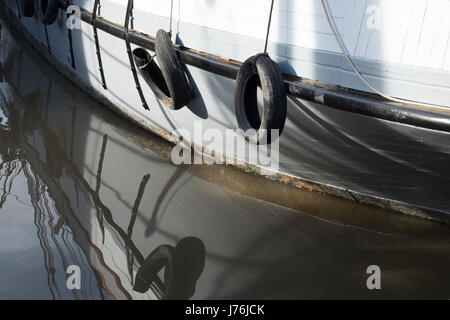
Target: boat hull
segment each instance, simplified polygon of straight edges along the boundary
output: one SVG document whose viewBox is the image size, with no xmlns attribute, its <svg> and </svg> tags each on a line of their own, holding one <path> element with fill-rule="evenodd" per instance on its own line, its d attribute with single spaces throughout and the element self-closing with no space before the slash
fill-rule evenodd
<svg viewBox="0 0 450 320">
<path fill-rule="evenodd" d="M 394 275 L 383 280 L 383 298 L 415 297 L 448 298 L 448 289 L 441 284 L 449 282 L 449 234 L 447 226 L 402 215 L 350 201 L 290 187 L 225 166 L 175 166 L 170 162 L 171 144 L 147 133 L 100 106 L 41 60 L 26 42 L 15 43 L 14 34 L 2 27 L 0 58 L 0 114 L 2 118 L 2 162 L 7 181 L 15 186 L 7 204 L 0 212 L 5 215 L 27 215 L 36 225 L 43 255 L 38 259 L 27 253 L 41 269 L 47 261 L 49 278 L 51 269 L 59 281 L 49 283 L 50 288 L 59 286 L 64 297 L 70 297 L 73 291 L 65 289 L 67 265 L 79 265 L 83 276 L 78 298 L 98 298 L 97 289 L 107 297 L 118 299 L 161 299 L 163 276 L 145 294 L 133 290 L 136 276 L 146 258 L 161 245 L 179 246 L 184 243 L 187 256 L 180 265 L 185 279 L 191 276 L 190 287 L 183 281 L 177 285 L 182 298 L 205 299 L 247 299 L 340 298 L 344 297 L 379 298 L 379 293 L 366 289 L 366 268 L 375 262 Z M 11 196 L 19 192 L 22 206 L 10 206 L 16 202 Z M 25 176 L 17 174 L 15 168 L 21 168 Z M 24 69 L 30 79 L 23 79 Z M 430 273 L 430 277 L 416 276 Z"/>
<path fill-rule="evenodd" d="M 316 103 L 289 96 L 287 120 L 283 134 L 279 141 L 279 168 L 268 177 L 311 190 L 388 208 L 401 212 L 449 222 L 450 206 L 449 194 L 450 133 L 380 119 L 339 110 Z M 204 131 L 213 128 L 223 131 L 237 128 L 234 110 L 234 80 L 191 66 L 186 66 L 194 91 L 194 98 L 188 106 L 176 111 L 170 110 L 163 106 L 141 79 L 144 93 L 151 111 L 143 110 L 135 85 L 129 64 L 124 41 L 99 29 L 99 36 L 107 89 L 102 88 L 95 49 L 92 26 L 86 23 L 81 23 L 81 30 L 72 30 L 73 62 L 65 20 L 66 16 L 61 10 L 56 24 L 44 28 L 38 18 L 18 18 L 13 2 L 2 3 L 2 7 L 7 8 L 4 12 L 45 57 L 77 85 L 107 105 L 140 125 L 172 141 L 177 141 L 174 131 L 181 128 L 187 130 L 194 136 L 195 126 L 200 120 Z M 237 161 L 236 165 L 246 170 L 261 173 L 261 167 L 253 163 Z"/>
</svg>

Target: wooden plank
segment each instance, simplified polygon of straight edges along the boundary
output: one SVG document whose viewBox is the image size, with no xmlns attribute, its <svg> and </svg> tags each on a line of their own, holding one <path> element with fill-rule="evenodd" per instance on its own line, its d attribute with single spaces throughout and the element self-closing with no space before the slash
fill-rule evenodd
<svg viewBox="0 0 450 320">
<path fill-rule="evenodd" d="M 447 43 L 445 57 L 443 65 L 443 69 L 447 71 L 450 71 L 450 35 L 449 35 Z"/>
<path fill-rule="evenodd" d="M 431 50 L 428 62 L 428 67 L 433 68 L 442 69 L 444 65 L 444 61 L 450 32 L 450 20 L 448 16 L 450 12 L 450 1 L 446 0 L 442 0 L 443 4 L 439 14 L 437 26 L 436 31 L 433 37 L 432 41 Z"/>
<path fill-rule="evenodd" d="M 365 57 L 365 55 L 370 35 L 370 30 L 367 28 L 365 20 L 366 12 L 368 6 L 374 3 L 374 1 L 372 0 L 368 0 L 370 1 L 363 1 L 365 2 L 364 7 L 358 8 L 360 11 L 362 8 L 362 17 L 360 22 L 358 25 L 355 21 L 355 26 L 359 27 L 357 41 L 355 49 L 354 55 L 358 57 Z"/>
<path fill-rule="evenodd" d="M 406 38 L 406 44 L 404 49 L 403 56 L 401 62 L 405 64 L 409 64 L 413 65 L 415 62 L 416 55 L 423 25 L 427 10 L 426 11 L 429 0 L 414 0 L 412 15 Z"/>
<path fill-rule="evenodd" d="M 431 0 L 428 4 L 419 42 L 414 64 L 418 66 L 427 66 L 430 56 L 433 37 L 437 33 L 438 19 L 440 11 L 443 7 L 443 1 L 447 0 Z"/>
<path fill-rule="evenodd" d="M 391 16 L 389 26 L 388 25 L 389 30 L 395 30 L 395 32 L 386 32 L 390 35 L 389 48 L 386 49 L 386 54 L 381 58 L 394 63 L 400 63 L 401 61 L 406 43 L 407 33 L 411 22 L 414 2 L 410 0 L 398 0 L 399 5 L 396 11 L 395 16 Z M 396 17 L 400 18 L 397 21 Z"/>
<path fill-rule="evenodd" d="M 345 0 L 344 3 L 344 29 L 342 33 L 343 37 L 344 45 L 349 53 L 353 55 L 356 45 L 357 33 L 355 27 L 353 23 L 353 19 L 355 12 L 355 8 L 358 3 L 362 3 L 361 1 L 351 0 Z"/>
</svg>

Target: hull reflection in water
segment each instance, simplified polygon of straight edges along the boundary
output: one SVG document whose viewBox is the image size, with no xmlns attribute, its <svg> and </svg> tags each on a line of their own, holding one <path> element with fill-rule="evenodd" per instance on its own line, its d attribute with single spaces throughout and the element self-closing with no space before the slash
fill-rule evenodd
<svg viewBox="0 0 450 320">
<path fill-rule="evenodd" d="M 173 166 L 170 161 L 171 146 L 98 106 L 54 72 L 23 44 L 17 44 L 7 29 L 2 27 L 0 61 L 0 137 L 1 141 L 0 220 L 2 226 L 0 252 L 0 298 L 28 297 L 91 299 L 287 298 L 392 297 L 450 297 L 450 251 L 448 227 L 386 212 L 349 201 L 298 190 L 222 166 Z M 377 264 L 382 270 L 382 291 L 371 291 L 366 288 L 367 266 Z M 81 290 L 67 290 L 66 271 L 69 265 L 81 266 Z"/>
</svg>

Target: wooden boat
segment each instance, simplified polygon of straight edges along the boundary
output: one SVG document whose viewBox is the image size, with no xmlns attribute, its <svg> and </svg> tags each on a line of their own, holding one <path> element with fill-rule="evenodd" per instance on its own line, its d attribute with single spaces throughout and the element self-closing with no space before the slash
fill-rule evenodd
<svg viewBox="0 0 450 320">
<path fill-rule="evenodd" d="M 281 70 L 286 99 L 286 116 L 279 142 L 279 167 L 270 178 L 320 192 L 393 209 L 401 212 L 448 222 L 450 210 L 449 186 L 450 134 L 450 68 L 449 21 L 446 16 L 450 5 L 448 0 L 385 1 L 319 0 L 299 1 L 268 1 L 173 1 L 71 1 L 80 8 L 81 29 L 67 29 L 74 17 L 67 13 L 68 3 L 49 0 L 35 1 L 6 1 L 1 2 L 2 14 L 47 58 L 76 84 L 110 107 L 142 126 L 176 143 L 178 139 L 171 134 L 181 127 L 193 133 L 195 121 L 202 121 L 204 130 L 215 128 L 222 131 L 240 127 L 241 122 L 236 117 L 236 94 L 243 62 L 267 49 L 271 61 Z M 192 94 L 180 99 L 182 106 L 169 105 L 148 86 L 143 70 L 149 66 L 151 59 L 139 65 L 138 59 L 130 55 L 133 49 L 142 48 L 151 55 L 157 45 L 157 32 L 162 29 L 171 36 L 172 45 L 167 50 L 174 50 L 178 62 L 183 66 Z M 257 173 L 267 168 L 255 163 L 239 161 L 234 165 Z M 277 115 L 283 113 L 282 99 L 273 104 Z M 195 147 L 200 149 L 206 146 L 203 141 Z M 248 148 L 257 148 L 249 141 Z"/>
</svg>

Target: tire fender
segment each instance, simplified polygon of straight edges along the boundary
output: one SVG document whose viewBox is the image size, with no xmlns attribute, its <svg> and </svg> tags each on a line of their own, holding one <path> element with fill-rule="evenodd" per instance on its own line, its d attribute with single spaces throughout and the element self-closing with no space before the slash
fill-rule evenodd
<svg viewBox="0 0 450 320">
<path fill-rule="evenodd" d="M 252 143 L 257 144 L 265 143 L 269 144 L 277 138 L 272 136 L 270 130 L 277 129 L 280 137 L 284 128 L 287 111 L 287 103 L 286 90 L 282 74 L 277 63 L 272 60 L 268 54 L 258 54 L 247 59 L 241 66 L 237 76 L 235 88 L 235 113 L 239 127 L 245 131 L 253 128 L 257 132 L 252 135 L 246 135 L 246 139 Z M 263 98 L 263 109 L 261 118 L 258 110 L 257 91 L 257 87 L 261 87 Z"/>
<path fill-rule="evenodd" d="M 142 76 L 159 100 L 170 109 L 177 110 L 188 104 L 192 98 L 192 89 L 183 66 L 180 62 L 169 35 L 166 31 L 160 29 L 157 33 L 155 43 L 155 52 L 158 64 L 156 62 L 144 48 L 136 48 L 133 52 L 135 62 Z"/>
</svg>

